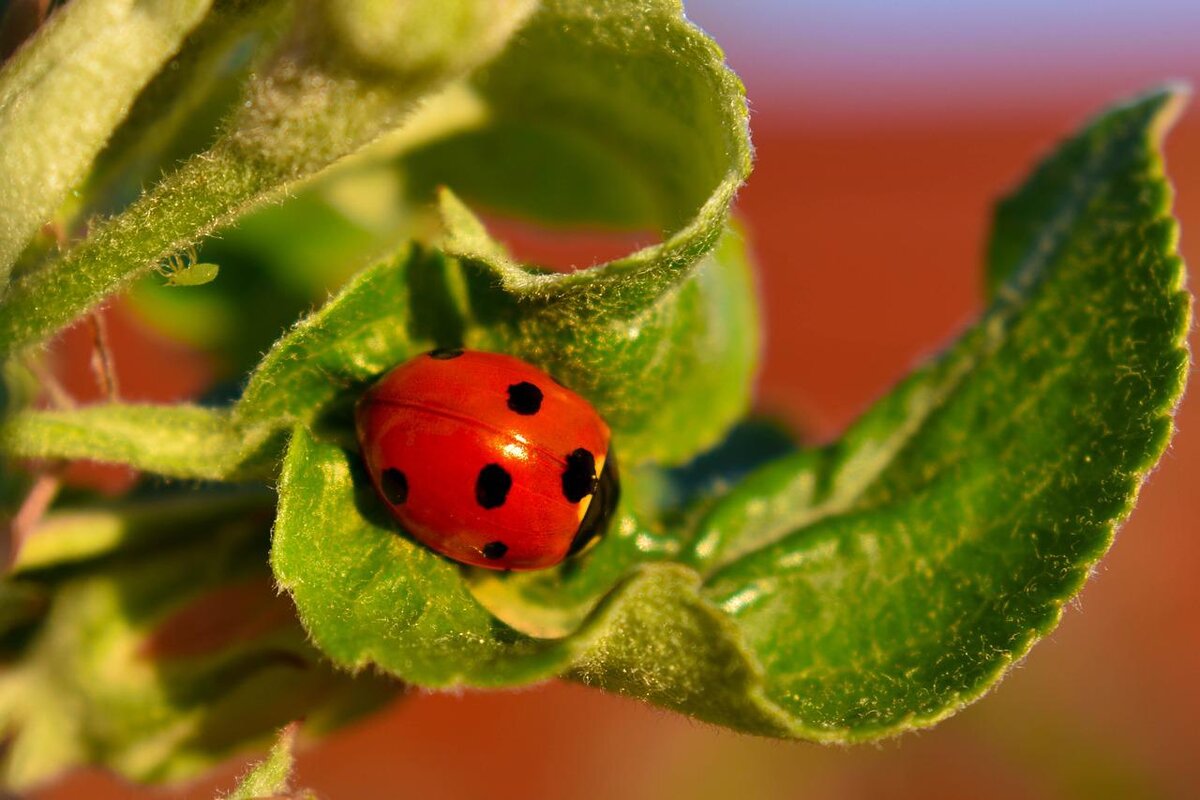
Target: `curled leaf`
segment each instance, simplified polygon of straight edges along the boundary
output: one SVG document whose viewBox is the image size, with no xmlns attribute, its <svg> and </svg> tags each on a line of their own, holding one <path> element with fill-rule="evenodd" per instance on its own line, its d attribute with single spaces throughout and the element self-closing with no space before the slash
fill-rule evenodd
<svg viewBox="0 0 1200 800">
<path fill-rule="evenodd" d="M 751 473 L 694 518 L 669 509 L 671 478 L 651 470 L 635 469 L 605 557 L 576 563 L 581 591 L 565 575 L 520 581 L 475 577 L 409 540 L 394 524 L 363 479 L 356 455 L 297 427 L 285 463 L 271 562 L 315 642 L 338 663 L 355 669 L 370 664 L 421 685 L 512 686 L 559 673 L 745 731 L 828 741 L 862 741 L 933 723 L 981 695 L 1059 619 L 1064 603 L 1079 590 L 1166 444 L 1186 371 L 1189 307 L 1160 156 L 1160 138 L 1180 98 L 1164 90 L 1110 111 L 1061 147 L 1003 207 L 997 235 L 1014 241 L 993 247 L 1000 282 L 989 310 L 945 354 L 914 374 L 861 419 L 842 440 L 823 448 L 789 453 Z M 481 239 L 477 261 L 502 258 Z M 657 536 L 661 548 L 628 546 Z M 1036 231 L 1022 221 L 1043 218 Z"/>
</svg>

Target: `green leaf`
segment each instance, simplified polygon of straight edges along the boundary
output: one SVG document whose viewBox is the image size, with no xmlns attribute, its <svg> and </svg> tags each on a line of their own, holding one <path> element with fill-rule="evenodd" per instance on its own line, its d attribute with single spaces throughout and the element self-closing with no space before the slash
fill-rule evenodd
<svg viewBox="0 0 1200 800">
<path fill-rule="evenodd" d="M 544 368 L 594 402 L 615 429 L 626 458 L 681 461 L 716 442 L 745 411 L 758 347 L 753 288 L 737 233 L 725 233 L 729 203 L 751 169 L 744 90 L 713 42 L 683 17 L 680 3 L 661 0 L 633 5 L 614 1 L 557 0 L 546 3 L 502 56 L 470 79 L 490 113 L 484 124 L 407 154 L 402 165 L 418 197 L 443 184 L 473 203 L 549 223 L 631 227 L 661 234 L 662 242 L 612 262 L 569 274 L 551 274 L 512 263 L 461 203 L 442 193 L 446 251 L 469 262 L 470 318 L 480 323 L 466 338 L 471 346 L 514 353 Z"/>
<path fill-rule="evenodd" d="M 430 67 L 465 70 L 489 58 L 524 17 L 528 3 L 493 4 L 479 0 L 474 4 L 489 23 L 459 32 L 478 36 L 474 39 L 442 35 L 437 41 L 454 41 L 454 58 L 397 62 L 396 69 L 380 69 L 378 64 L 365 64 L 354 44 L 313 23 L 312 15 L 300 14 L 268 68 L 254 74 L 216 144 L 185 162 L 121 214 L 92 226 L 89 236 L 60 259 L 13 281 L 0 307 L 0 353 L 27 347 L 49 336 L 120 287 L 257 206 L 270 202 L 330 165 L 400 127 L 420 100 L 459 75 Z M 371 2 L 348 3 L 340 12 L 332 1 L 322 5 L 336 13 L 368 13 Z M 436 1 L 423 0 L 405 6 L 426 7 L 427 26 L 437 27 Z M 392 45 L 405 49 L 403 37 Z"/>
<path fill-rule="evenodd" d="M 367 385 L 390 367 L 439 342 L 456 341 L 461 335 L 461 319 L 456 308 L 444 299 L 449 266 L 442 256 L 408 246 L 393 258 L 365 269 L 345 286 L 337 296 L 279 340 L 255 370 L 233 413 L 239 424 L 289 427 L 297 421 L 310 423 L 339 405 L 345 427 L 352 428 L 352 405 Z"/>
<path fill-rule="evenodd" d="M 687 568 L 669 564 L 646 565 L 630 571 L 570 637 L 534 638 L 517 631 L 489 615 L 465 587 L 461 568 L 399 533 L 360 472 L 357 456 L 314 439 L 300 426 L 292 438 L 280 483 L 280 506 L 273 538 L 271 562 L 281 586 L 291 594 L 303 623 L 316 645 L 339 665 L 359 671 L 371 665 L 409 682 L 432 687 L 499 687 L 525 684 L 568 672 L 579 680 L 682 709 L 705 719 L 737 727 L 780 734 L 786 729 L 782 714 L 761 696 L 758 668 L 746 657 L 737 627 L 713 605 L 698 595 L 699 576 Z"/>
<path fill-rule="evenodd" d="M 138 469 L 176 478 L 243 480 L 269 477 L 275 469 L 270 431 L 261 428 L 235 427 L 228 412 L 188 405 L 140 405 L 114 403 L 88 406 L 62 411 L 25 411 L 8 418 L 0 428 L 0 447 L 10 458 L 81 459 L 128 465 Z"/>
<path fill-rule="evenodd" d="M 284 31 L 294 3 L 290 0 L 223 1 L 216 3 L 183 44 L 179 52 L 142 91 L 98 158 L 90 175 L 66 205 L 74 224 L 120 211 L 134 201 L 143 190 L 181 162 L 207 148 L 218 134 L 220 123 L 240 96 L 248 71 L 260 68 Z"/>
<path fill-rule="evenodd" d="M 41 617 L 22 648 L 0 669 L 0 727 L 9 743 L 2 765 L 4 785 L 21 791 L 73 766 L 100 765 L 140 782 L 180 780 L 250 747 L 258 746 L 284 723 L 303 717 L 316 731 L 337 725 L 395 695 L 396 684 L 366 675 L 353 679 L 330 669 L 309 644 L 288 603 L 277 594 L 265 564 L 266 521 L 229 506 L 224 516 L 198 531 L 161 530 L 155 537 L 163 546 L 72 565 L 39 575 L 28 573 L 6 585 L 38 589 L 46 599 Z"/>
<path fill-rule="evenodd" d="M 293 724 L 281 728 L 275 743 L 265 759 L 253 765 L 249 771 L 241 778 L 233 791 L 221 796 L 221 800 L 254 800 L 260 798 L 289 795 L 291 791 L 291 781 L 294 768 L 294 752 L 297 726 Z"/>
<path fill-rule="evenodd" d="M 749 173 L 751 158 L 743 85 L 725 65 L 717 45 L 684 18 L 679 1 L 651 0 L 634 5 L 618 0 L 548 0 L 499 59 L 472 77 L 470 82 L 490 111 L 485 124 L 406 155 L 403 166 L 418 191 L 445 185 L 472 202 L 550 222 L 615 225 L 661 231 L 676 249 L 710 245 L 721 229 L 730 196 Z"/>
<path fill-rule="evenodd" d="M 1142 482 L 1167 445 L 1188 362 L 1184 339 L 1190 314 L 1158 144 L 1181 99 L 1164 90 L 1111 111 L 1059 149 L 1023 188 L 1001 205 L 991 271 L 1004 279 L 987 314 L 946 355 L 902 385 L 837 446 L 784 459 L 753 476 L 714 510 L 697 539 L 692 562 L 716 569 L 706 576 L 704 594 L 736 621 L 756 662 L 763 666 L 765 695 L 817 739 L 863 740 L 933 723 L 984 693 L 1038 638 L 1052 629 L 1129 512 Z"/>
<path fill-rule="evenodd" d="M 513 353 L 544 366 L 595 404 L 612 427 L 622 465 L 666 455 L 678 460 L 715 441 L 747 406 L 758 347 L 757 316 L 751 276 L 741 237 L 732 230 L 668 293 L 640 302 L 622 303 L 623 293 L 635 287 L 636 278 L 612 287 L 579 291 L 594 303 L 591 314 L 582 317 L 574 294 L 555 302 L 525 302 L 492 282 L 486 269 L 449 260 L 435 251 L 409 249 L 362 272 L 320 310 L 279 340 L 252 375 L 233 416 L 240 425 L 280 427 L 322 419 L 352 430 L 352 405 L 372 381 L 392 366 L 432 347 L 465 344 L 482 349 Z M 585 376 L 570 360 L 571 356 L 591 365 Z"/>
<path fill-rule="evenodd" d="M 747 650 L 742 633 L 729 617 L 700 594 L 700 578 L 689 569 L 671 563 L 646 566 L 610 596 L 610 600 L 594 615 L 595 623 L 573 638 L 582 645 L 567 676 L 582 683 L 682 711 L 699 719 L 740 730 L 775 736 L 802 734 L 793 721 L 764 695 L 762 669 Z"/>
<path fill-rule="evenodd" d="M 656 2 L 634 9 L 622 3 L 583 3 L 561 0 L 545 4 L 500 59 L 472 82 L 491 112 L 482 128 L 414 152 L 403 164 L 414 184 L 445 180 L 480 194 L 481 180 L 512 201 L 508 208 L 538 213 L 526 200 L 538 194 L 518 165 L 497 156 L 491 139 L 508 137 L 505 125 L 519 117 L 555 138 L 589 137 L 610 156 L 597 175 L 654 188 L 662 195 L 634 221 L 666 231 L 666 241 L 614 262 L 577 273 L 554 275 L 512 263 L 466 207 L 447 191 L 441 195 L 445 249 L 459 261 L 443 263 L 437 255 L 403 254 L 394 265 L 373 268 L 277 345 L 253 376 L 237 412 L 242 421 L 310 422 L 338 405 L 342 416 L 369 380 L 423 348 L 459 344 L 517 355 L 543 367 L 594 403 L 613 429 L 623 465 L 654 459 L 681 461 L 716 442 L 745 411 L 758 352 L 757 305 L 742 235 L 726 226 L 729 203 L 750 169 L 744 93 L 711 41 L 682 18 L 677 2 Z M 553 207 L 578 209 L 577 219 L 611 222 L 588 203 L 592 193 L 580 186 L 580 199 Z M 535 175 L 574 175 L 580 165 L 568 154 L 540 165 Z"/>
<path fill-rule="evenodd" d="M 316 645 L 339 665 L 358 671 L 372 664 L 397 677 L 424 686 L 502 686 L 544 679 L 558 673 L 565 664 L 566 651 L 554 642 L 533 640 L 498 621 L 473 599 L 456 565 L 398 533 L 362 472 L 358 456 L 312 438 L 302 426 L 294 431 L 278 484 L 280 500 L 272 542 L 271 563 L 280 586 L 290 592 L 302 621 Z"/>
<path fill-rule="evenodd" d="M 759 349 L 758 312 L 747 251 L 738 230 L 727 228 L 712 251 L 690 262 L 691 255 L 649 250 L 586 272 L 552 276 L 535 274 L 508 261 L 452 198 L 446 200 L 451 235 L 446 247 L 466 260 L 470 316 L 480 324 L 468 329 L 465 342 L 474 348 L 512 353 L 540 366 L 591 401 L 612 428 L 621 463 L 679 462 L 716 443 L 747 410 Z M 698 217 L 697 228 L 715 221 Z"/>
<path fill-rule="evenodd" d="M 0 208 L 5 209 L 5 221 L 0 227 L 0 298 L 14 260 L 41 225 L 48 221 L 71 189 L 82 181 L 89 167 L 138 94 L 179 47 L 184 37 L 204 16 L 212 0 L 76 0 L 53 15 L 37 34 L 5 64 L 0 76 L 0 180 Z"/>
<path fill-rule="evenodd" d="M 588 563 L 588 557 L 655 533 L 663 518 L 652 513 L 670 494 L 671 481 L 638 468 L 609 539 L 556 578 L 479 577 L 419 547 L 398 531 L 362 476 L 357 456 L 296 429 L 285 465 L 271 563 L 316 643 L 339 664 L 360 669 L 370 663 L 420 685 L 500 686 L 534 681 L 558 673 L 745 731 L 822 740 L 860 741 L 930 724 L 982 694 L 1055 623 L 1130 509 L 1139 486 L 1165 446 L 1188 360 L 1184 342 L 1189 310 L 1158 147 L 1178 97 L 1164 91 L 1112 111 L 1061 148 L 1038 173 L 1080 176 L 1042 185 L 1061 192 L 1053 215 L 982 318 L 947 354 L 916 373 L 863 418 L 842 441 L 825 448 L 791 454 L 759 469 L 714 503 L 688 542 L 679 527 L 663 529 L 662 547 Z M 585 577 L 595 568 L 613 587 L 597 606 Z M 572 595 L 571 580 L 582 580 L 587 591 Z M 676 558 L 695 566 L 645 562 Z"/>
</svg>

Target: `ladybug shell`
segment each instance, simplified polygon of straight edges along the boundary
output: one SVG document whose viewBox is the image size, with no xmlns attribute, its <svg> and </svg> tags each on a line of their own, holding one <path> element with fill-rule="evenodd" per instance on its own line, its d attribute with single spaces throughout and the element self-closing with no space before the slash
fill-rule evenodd
<svg viewBox="0 0 1200 800">
<path fill-rule="evenodd" d="M 589 403 L 538 369 L 512 356 L 474 351 L 440 350 L 413 359 L 389 371 L 359 402 L 356 414 L 358 436 L 370 477 L 380 495 L 407 532 L 431 548 L 460 562 L 495 569 L 528 570 L 554 566 L 569 554 L 587 515 L 608 455 L 610 430 Z"/>
</svg>

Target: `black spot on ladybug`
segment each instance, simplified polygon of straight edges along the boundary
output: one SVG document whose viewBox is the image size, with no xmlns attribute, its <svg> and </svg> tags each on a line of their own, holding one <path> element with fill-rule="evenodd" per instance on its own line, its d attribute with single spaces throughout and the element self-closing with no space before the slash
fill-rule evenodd
<svg viewBox="0 0 1200 800">
<path fill-rule="evenodd" d="M 568 550 L 569 556 L 580 552 L 599 535 L 603 533 L 617 504 L 619 497 L 619 482 L 617 466 L 614 454 L 610 452 L 603 471 L 597 482 L 595 493 Z"/>
<path fill-rule="evenodd" d="M 510 410 L 522 415 L 534 415 L 540 410 L 543 399 L 543 393 L 535 384 L 525 381 L 508 386 L 508 396 L 507 405 Z"/>
<path fill-rule="evenodd" d="M 490 560 L 495 560 L 503 557 L 508 552 L 508 546 L 503 542 L 498 540 L 489 542 L 482 547 L 482 553 L 484 557 Z"/>
<path fill-rule="evenodd" d="M 595 460 L 593 454 L 585 448 L 579 448 L 566 456 L 566 467 L 562 476 L 562 485 L 563 493 L 570 502 L 576 503 L 594 492 L 597 484 L 597 477 L 595 469 Z"/>
<path fill-rule="evenodd" d="M 504 504 L 508 493 L 512 485 L 512 479 L 508 472 L 501 466 L 493 463 L 487 465 L 481 469 L 477 478 L 475 489 L 475 494 L 478 504 L 486 509 L 496 508 Z"/>
<path fill-rule="evenodd" d="M 408 485 L 406 477 L 403 472 L 395 468 L 388 468 L 383 471 L 380 482 L 383 493 L 388 502 L 394 505 L 403 504 L 408 498 Z"/>
<path fill-rule="evenodd" d="M 463 348 L 438 348 L 428 353 L 429 357 L 439 360 L 447 360 L 456 358 L 464 354 Z"/>
</svg>

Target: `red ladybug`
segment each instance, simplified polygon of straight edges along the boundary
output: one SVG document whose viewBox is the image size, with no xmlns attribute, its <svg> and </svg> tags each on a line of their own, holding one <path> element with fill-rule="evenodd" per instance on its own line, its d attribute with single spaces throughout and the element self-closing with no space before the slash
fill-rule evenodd
<svg viewBox="0 0 1200 800">
<path fill-rule="evenodd" d="M 583 548 L 602 527 L 616 497 L 615 465 L 609 455 L 610 430 L 590 404 L 537 368 L 509 355 L 441 348 L 393 368 L 363 396 L 356 410 L 357 433 L 370 476 L 378 493 L 407 532 L 431 548 L 460 562 L 494 569 L 527 570 L 550 567 Z"/>
</svg>

